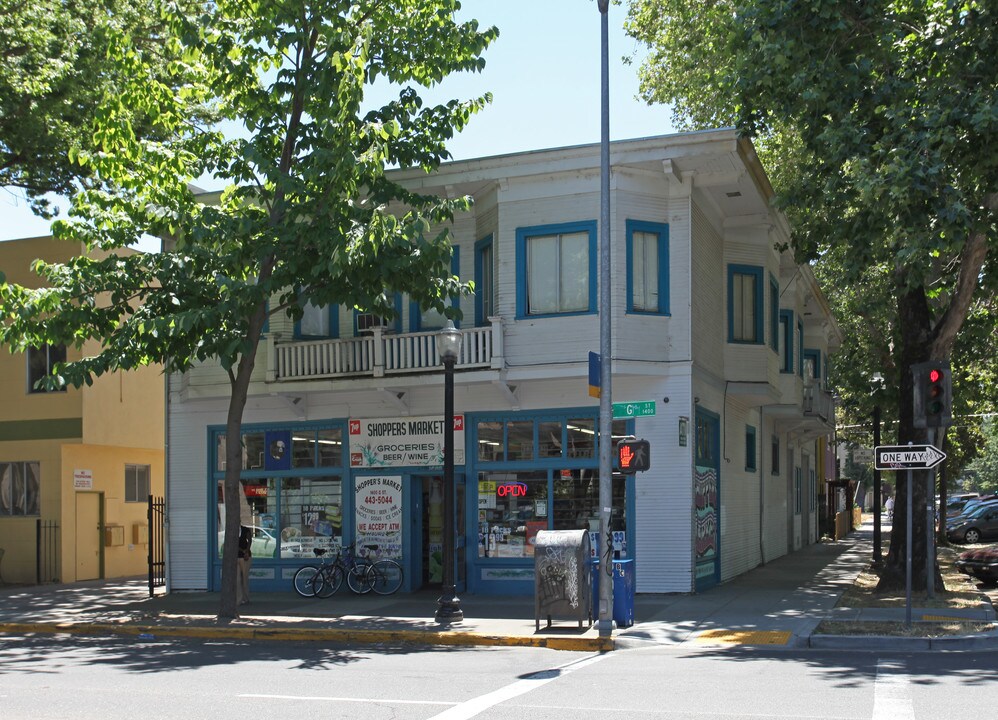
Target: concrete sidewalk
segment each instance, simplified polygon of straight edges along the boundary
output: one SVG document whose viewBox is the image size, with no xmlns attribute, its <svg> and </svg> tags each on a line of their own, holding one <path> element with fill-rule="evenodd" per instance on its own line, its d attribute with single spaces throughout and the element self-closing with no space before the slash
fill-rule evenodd
<svg viewBox="0 0 998 720">
<path fill-rule="evenodd" d="M 383 597 L 354 595 L 344 588 L 329 599 L 304 599 L 291 592 L 255 593 L 238 620 L 218 622 L 219 593 L 170 593 L 150 598 L 143 579 L 82 582 L 74 584 L 0 588 L 0 633 L 53 632 L 244 639 L 271 639 L 350 643 L 532 646 L 581 651 L 599 651 L 656 644 L 695 648 L 740 645 L 866 649 L 896 648 L 905 650 L 998 648 L 998 632 L 981 633 L 972 637 L 939 639 L 816 635 L 813 631 L 824 618 L 862 620 L 904 619 L 904 608 L 858 610 L 834 607 L 840 596 L 869 562 L 872 554 L 872 530 L 866 526 L 840 542 L 813 545 L 748 572 L 731 581 L 698 594 L 636 595 L 634 626 L 614 629 L 610 638 L 600 638 L 594 626 L 579 627 L 577 622 L 557 618 L 553 626 L 535 630 L 533 597 L 462 596 L 465 621 L 449 628 L 433 621 L 438 592 Z M 994 610 L 989 606 L 945 613 L 949 617 L 993 622 Z M 914 609 L 913 620 L 937 619 L 941 611 Z"/>
</svg>

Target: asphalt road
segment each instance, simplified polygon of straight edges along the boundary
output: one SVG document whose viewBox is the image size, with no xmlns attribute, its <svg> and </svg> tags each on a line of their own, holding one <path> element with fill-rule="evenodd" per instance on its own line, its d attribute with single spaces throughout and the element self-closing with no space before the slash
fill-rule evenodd
<svg viewBox="0 0 998 720">
<path fill-rule="evenodd" d="M 483 720 L 620 720 L 638 718 L 757 720 L 761 718 L 893 720 L 992 717 L 998 701 L 998 653 L 917 653 L 909 654 L 843 653 L 754 648 L 683 650 L 654 646 L 599 655 L 527 648 L 322 647 L 312 643 L 229 642 L 53 636 L 0 637 L 0 715 L 6 720 L 48 719 L 155 720 L 307 718 Z"/>
</svg>

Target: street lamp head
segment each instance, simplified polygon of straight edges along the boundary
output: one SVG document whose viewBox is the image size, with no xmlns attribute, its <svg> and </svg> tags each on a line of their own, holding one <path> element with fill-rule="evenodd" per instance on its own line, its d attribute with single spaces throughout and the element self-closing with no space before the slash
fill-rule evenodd
<svg viewBox="0 0 998 720">
<path fill-rule="evenodd" d="M 447 324 L 437 335 L 436 341 L 437 349 L 440 359 L 445 362 L 448 360 L 456 361 L 460 353 L 462 341 L 462 334 L 454 325 L 452 321 L 448 320 Z"/>
</svg>

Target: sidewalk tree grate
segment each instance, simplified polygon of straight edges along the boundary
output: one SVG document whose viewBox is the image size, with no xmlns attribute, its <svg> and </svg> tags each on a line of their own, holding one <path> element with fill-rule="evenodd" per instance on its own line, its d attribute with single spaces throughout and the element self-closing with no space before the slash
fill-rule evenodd
<svg viewBox="0 0 998 720">
<path fill-rule="evenodd" d="M 696 642 L 707 643 L 716 643 L 762 645 L 786 645 L 791 637 L 791 632 L 787 631 L 736 631 L 719 629 L 704 631 L 695 638 Z"/>
</svg>

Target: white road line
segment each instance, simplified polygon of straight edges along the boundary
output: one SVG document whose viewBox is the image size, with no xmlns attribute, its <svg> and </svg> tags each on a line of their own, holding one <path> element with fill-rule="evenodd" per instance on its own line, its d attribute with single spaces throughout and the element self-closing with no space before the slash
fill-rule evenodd
<svg viewBox="0 0 998 720">
<path fill-rule="evenodd" d="M 425 705 L 432 705 L 453 706 L 458 704 L 454 702 L 392 699 L 378 698 L 364 698 L 321 696 L 308 696 L 265 694 L 240 694 L 236 697 L 245 698 L 255 698 L 289 700 L 341 702 L 375 703 L 394 704 Z"/>
<path fill-rule="evenodd" d="M 549 670 L 538 672 L 497 690 L 461 703 L 429 719 L 430 720 L 467 720 L 500 703 L 529 692 L 566 674 L 609 657 L 608 652 L 579 660 Z"/>
<path fill-rule="evenodd" d="M 915 716 L 910 689 L 911 684 L 909 676 L 905 672 L 902 664 L 896 661 L 878 660 L 877 671 L 874 687 L 874 703 L 872 720 L 914 720 Z"/>
</svg>

